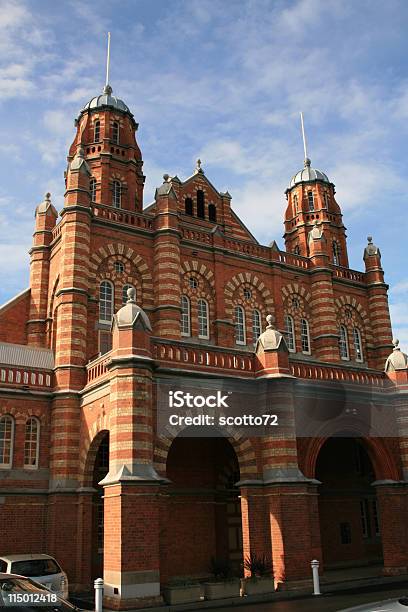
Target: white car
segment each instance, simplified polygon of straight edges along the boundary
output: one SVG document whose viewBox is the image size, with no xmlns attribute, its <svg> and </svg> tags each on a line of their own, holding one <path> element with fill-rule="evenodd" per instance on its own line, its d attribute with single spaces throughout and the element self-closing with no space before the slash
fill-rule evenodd
<svg viewBox="0 0 408 612">
<path fill-rule="evenodd" d="M 344 609 L 337 612 L 403 612 L 408 610 L 408 597 L 402 597 L 397 599 L 390 599 L 378 602 L 364 604 L 350 608 Z"/>
<path fill-rule="evenodd" d="M 66 574 L 61 568 L 54 558 L 46 554 L 17 554 L 15 555 L 6 555 L 0 556 L 0 573 L 15 574 L 29 578 L 31 578 L 45 586 L 46 588 L 60 597 L 64 598 L 68 598 L 68 579 Z"/>
</svg>

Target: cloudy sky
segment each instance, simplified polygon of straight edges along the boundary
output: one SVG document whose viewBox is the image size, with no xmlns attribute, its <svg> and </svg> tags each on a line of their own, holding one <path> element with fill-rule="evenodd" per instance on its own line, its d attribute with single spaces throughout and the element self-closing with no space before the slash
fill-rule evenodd
<svg viewBox="0 0 408 612">
<path fill-rule="evenodd" d="M 408 349 L 407 194 L 408 91 L 407 54 L 408 1 L 401 0 L 343 0 L 100 0 L 96 3 L 46 0 L 0 0 L 0 304 L 28 285 L 28 254 L 33 228 L 34 208 L 48 189 L 58 210 L 63 204 L 63 179 L 67 150 L 74 134 L 73 120 L 81 107 L 104 86 L 106 31 L 112 31 L 111 82 L 114 93 L 126 101 L 140 125 L 139 134 L 147 178 L 145 204 L 149 204 L 164 172 L 185 178 L 191 174 L 196 157 L 201 157 L 206 174 L 219 189 L 231 191 L 234 208 L 263 245 L 275 239 L 282 248 L 284 191 L 292 175 L 304 164 L 298 113 L 304 111 L 310 154 L 313 165 L 327 173 L 335 184 L 348 232 L 350 266 L 362 270 L 362 255 L 368 233 L 381 249 L 390 293 L 394 329 Z"/>
</svg>

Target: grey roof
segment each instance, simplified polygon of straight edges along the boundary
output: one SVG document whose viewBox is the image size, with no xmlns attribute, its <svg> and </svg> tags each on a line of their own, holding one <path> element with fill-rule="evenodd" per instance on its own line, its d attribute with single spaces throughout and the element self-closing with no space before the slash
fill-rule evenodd
<svg viewBox="0 0 408 612">
<path fill-rule="evenodd" d="M 88 110 L 96 109 L 105 106 L 111 107 L 117 110 L 128 113 L 132 115 L 130 110 L 124 101 L 112 95 L 112 89 L 110 85 L 106 85 L 103 90 L 102 94 L 94 97 L 84 106 L 80 112 L 80 114 Z"/>
<path fill-rule="evenodd" d="M 323 182 L 330 183 L 330 181 L 326 174 L 317 169 L 311 167 L 311 162 L 309 158 L 305 158 L 304 168 L 295 174 L 292 178 L 290 182 L 289 189 L 300 183 L 305 182 L 318 180 Z"/>
<path fill-rule="evenodd" d="M 13 344 L 0 342 L 0 364 L 6 365 L 48 370 L 52 370 L 54 367 L 54 355 L 52 350 L 25 345 Z"/>
</svg>

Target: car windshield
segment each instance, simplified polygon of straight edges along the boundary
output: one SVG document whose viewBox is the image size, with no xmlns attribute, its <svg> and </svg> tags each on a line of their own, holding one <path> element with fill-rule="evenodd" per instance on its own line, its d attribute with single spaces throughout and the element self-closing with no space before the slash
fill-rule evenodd
<svg viewBox="0 0 408 612">
<path fill-rule="evenodd" d="M 0 578 L 0 607 L 9 607 L 15 612 L 40 612 L 38 611 L 49 612 L 59 611 L 66 612 L 75 612 L 77 609 L 70 603 L 60 598 L 55 593 L 51 593 L 45 587 L 30 580 L 23 578 L 8 577 L 6 578 Z M 17 594 L 44 595 L 55 598 L 56 602 L 48 604 L 43 602 L 37 604 L 29 602 L 19 605 L 18 600 L 16 603 L 12 602 L 10 607 L 10 603 L 9 596 L 12 594 Z"/>
</svg>

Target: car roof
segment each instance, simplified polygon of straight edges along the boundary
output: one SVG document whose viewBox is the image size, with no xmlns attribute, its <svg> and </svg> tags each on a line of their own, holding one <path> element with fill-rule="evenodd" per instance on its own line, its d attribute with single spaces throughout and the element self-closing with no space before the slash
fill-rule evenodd
<svg viewBox="0 0 408 612">
<path fill-rule="evenodd" d="M 51 555 L 45 554 L 40 553 L 38 554 L 24 554 L 4 555 L 0 555 L 0 559 L 7 562 L 24 561 L 34 560 L 49 559 L 54 559 Z"/>
</svg>

